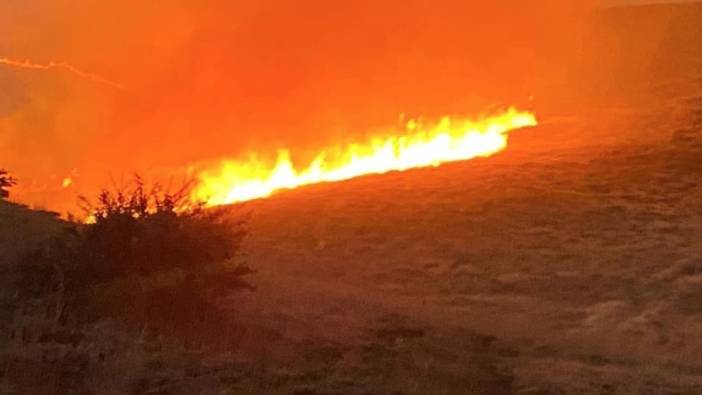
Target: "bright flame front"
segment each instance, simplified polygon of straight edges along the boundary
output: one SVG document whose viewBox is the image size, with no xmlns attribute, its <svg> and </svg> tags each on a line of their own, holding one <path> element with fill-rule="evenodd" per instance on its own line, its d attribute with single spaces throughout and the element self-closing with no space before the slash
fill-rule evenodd
<svg viewBox="0 0 702 395">
<path fill-rule="evenodd" d="M 275 190 L 288 189 L 310 184 L 344 180 L 367 174 L 376 174 L 422 167 L 437 166 L 442 163 L 489 156 L 506 148 L 509 131 L 538 124 L 534 114 L 512 108 L 501 114 L 473 120 L 456 120 L 446 116 L 434 125 L 426 126 L 415 120 L 408 121 L 403 135 L 375 138 L 363 144 L 350 144 L 343 148 L 322 150 L 305 168 L 297 169 L 293 166 L 289 150 L 279 150 L 276 163 L 272 165 L 262 162 L 253 154 L 247 161 L 224 161 L 216 171 L 203 171 L 198 175 L 199 183 L 194 193 L 195 198 L 206 201 L 208 205 L 222 205 L 270 196 Z"/>
</svg>

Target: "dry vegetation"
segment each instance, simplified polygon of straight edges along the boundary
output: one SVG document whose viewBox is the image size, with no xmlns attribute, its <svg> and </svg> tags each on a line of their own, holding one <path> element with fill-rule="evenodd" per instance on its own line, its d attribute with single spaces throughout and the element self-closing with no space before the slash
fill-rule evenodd
<svg viewBox="0 0 702 395">
<path fill-rule="evenodd" d="M 16 179 L 8 174 L 6 170 L 0 168 L 0 199 L 9 197 L 9 189 L 16 184 Z"/>
</svg>

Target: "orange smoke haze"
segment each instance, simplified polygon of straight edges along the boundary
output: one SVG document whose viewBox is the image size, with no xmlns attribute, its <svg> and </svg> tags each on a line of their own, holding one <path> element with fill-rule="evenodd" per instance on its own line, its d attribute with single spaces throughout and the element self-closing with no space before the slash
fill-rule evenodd
<svg viewBox="0 0 702 395">
<path fill-rule="evenodd" d="M 617 63 L 620 58 L 602 56 L 628 43 L 610 39 L 633 27 L 608 26 L 589 1 L 514 1 L 496 2 L 395 0 L 287 1 L 176 0 L 167 2 L 121 1 L 27 0 L 0 2 L 0 57 L 8 60 L 29 59 L 29 64 L 48 70 L 26 70 L 8 62 L 0 66 L 0 166 L 10 169 L 20 181 L 13 198 L 57 210 L 73 209 L 76 193 L 91 193 L 111 180 L 137 171 L 155 178 L 183 177 L 187 169 L 203 170 L 225 159 L 247 158 L 252 152 L 272 156 L 280 146 L 299 153 L 307 164 L 321 148 L 368 140 L 380 126 L 394 124 L 401 113 L 435 119 L 445 115 L 472 115 L 512 105 L 530 109 L 545 118 L 603 92 L 611 75 L 602 62 Z M 644 60 L 664 25 L 659 23 L 652 32 L 641 32 L 643 50 L 635 54 Z M 651 63 L 636 61 L 642 70 L 627 70 L 627 76 L 643 75 Z"/>
</svg>

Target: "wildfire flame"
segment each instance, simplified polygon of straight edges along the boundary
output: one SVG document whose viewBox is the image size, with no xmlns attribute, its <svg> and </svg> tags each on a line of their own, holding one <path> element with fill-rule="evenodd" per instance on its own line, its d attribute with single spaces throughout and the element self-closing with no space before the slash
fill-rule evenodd
<svg viewBox="0 0 702 395">
<path fill-rule="evenodd" d="M 305 168 L 299 170 L 293 165 L 289 149 L 279 150 L 275 164 L 265 163 L 252 154 L 247 161 L 224 161 L 217 170 L 199 172 L 199 183 L 194 192 L 195 199 L 203 200 L 212 206 L 245 201 L 269 196 L 277 190 L 288 189 L 310 184 L 344 180 L 367 174 L 376 174 L 422 167 L 437 166 L 442 163 L 489 156 L 506 148 L 508 139 L 508 132 L 515 129 L 537 125 L 537 119 L 533 113 L 511 108 L 503 113 L 483 118 L 458 120 L 447 117 L 428 127 L 418 120 L 408 120 L 403 135 L 374 138 L 363 144 L 350 144 L 343 148 L 327 149 L 321 151 Z"/>
<path fill-rule="evenodd" d="M 107 85 L 120 90 L 124 89 L 122 85 L 96 74 L 84 71 L 68 63 L 51 61 L 45 64 L 35 63 L 29 60 L 19 60 L 7 58 L 0 58 L 0 64 L 25 69 L 44 70 L 61 69 L 65 70 L 81 78 L 84 78 L 99 83 Z"/>
</svg>

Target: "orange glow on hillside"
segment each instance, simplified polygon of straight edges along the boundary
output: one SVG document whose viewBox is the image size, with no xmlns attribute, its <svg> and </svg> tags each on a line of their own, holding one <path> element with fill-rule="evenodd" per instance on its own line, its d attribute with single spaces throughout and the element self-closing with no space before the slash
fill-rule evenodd
<svg viewBox="0 0 702 395">
<path fill-rule="evenodd" d="M 377 174 L 438 165 L 442 163 L 489 156 L 506 148 L 508 139 L 508 132 L 515 129 L 537 125 L 535 114 L 511 109 L 499 114 L 474 120 L 445 117 L 433 125 L 426 125 L 416 119 L 408 121 L 403 132 L 398 135 L 387 134 L 362 143 L 321 150 L 308 165 L 298 169 L 293 164 L 290 150 L 280 149 L 275 164 L 262 162 L 255 154 L 243 161 L 224 161 L 219 168 L 201 172 L 198 176 L 199 184 L 194 193 L 197 199 L 205 200 L 211 206 L 245 201 L 270 196 L 274 191 L 318 183 L 344 180 L 367 174 Z"/>
</svg>

